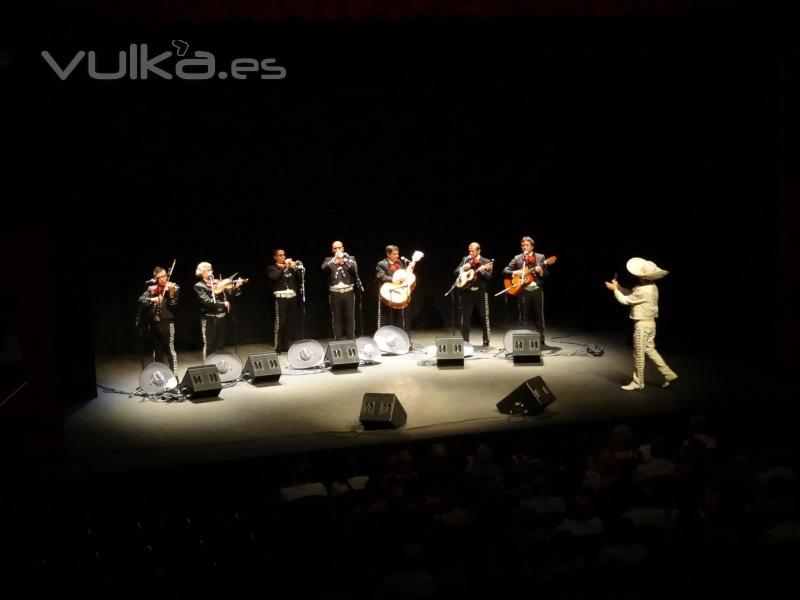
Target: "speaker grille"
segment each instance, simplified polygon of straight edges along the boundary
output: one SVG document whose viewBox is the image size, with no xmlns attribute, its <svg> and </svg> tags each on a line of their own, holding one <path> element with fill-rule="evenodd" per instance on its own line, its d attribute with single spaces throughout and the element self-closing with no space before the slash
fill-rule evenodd
<svg viewBox="0 0 800 600">
<path fill-rule="evenodd" d="M 398 428 L 402 426 L 406 423 L 407 417 L 406 413 L 395 394 L 387 393 L 366 393 L 363 398 L 360 416 L 360 421 L 365 429 L 379 429 Z"/>
</svg>

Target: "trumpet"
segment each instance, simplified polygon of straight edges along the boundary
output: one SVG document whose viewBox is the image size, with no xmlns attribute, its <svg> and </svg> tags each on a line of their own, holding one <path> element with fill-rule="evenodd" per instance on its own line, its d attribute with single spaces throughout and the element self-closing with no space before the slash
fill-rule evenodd
<svg viewBox="0 0 800 600">
<path fill-rule="evenodd" d="M 303 262 L 299 260 L 295 260 L 291 258 L 287 258 L 285 262 L 288 268 L 300 269 L 304 269 L 304 267 Z"/>
</svg>

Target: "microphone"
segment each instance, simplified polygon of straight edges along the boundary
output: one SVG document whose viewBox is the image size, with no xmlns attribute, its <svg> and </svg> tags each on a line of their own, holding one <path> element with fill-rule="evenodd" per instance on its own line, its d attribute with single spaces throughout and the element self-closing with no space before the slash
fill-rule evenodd
<svg viewBox="0 0 800 600">
<path fill-rule="evenodd" d="M 145 282 L 145 285 L 152 285 L 158 282 L 157 281 L 155 278 L 151 278 Z"/>
<path fill-rule="evenodd" d="M 400 259 L 406 263 L 412 262 L 410 260 L 403 256 L 401 256 Z"/>
</svg>

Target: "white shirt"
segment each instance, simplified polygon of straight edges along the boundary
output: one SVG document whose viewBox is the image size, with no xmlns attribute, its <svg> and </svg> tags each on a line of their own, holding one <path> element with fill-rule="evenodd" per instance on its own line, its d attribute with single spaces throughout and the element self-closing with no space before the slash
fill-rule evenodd
<svg viewBox="0 0 800 600">
<path fill-rule="evenodd" d="M 659 295 L 657 286 L 651 282 L 646 284 L 635 286 L 632 291 L 625 288 L 615 289 L 614 294 L 619 303 L 631 306 L 630 318 L 634 320 L 652 320 L 658 317 L 658 299 Z"/>
</svg>

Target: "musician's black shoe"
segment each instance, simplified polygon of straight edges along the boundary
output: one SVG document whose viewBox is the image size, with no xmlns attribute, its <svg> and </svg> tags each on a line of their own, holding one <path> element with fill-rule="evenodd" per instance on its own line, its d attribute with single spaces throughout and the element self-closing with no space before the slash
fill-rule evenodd
<svg viewBox="0 0 800 600">
<path fill-rule="evenodd" d="M 484 339 L 483 342 L 483 347 L 489 347 L 490 343 L 488 339 Z"/>
</svg>

